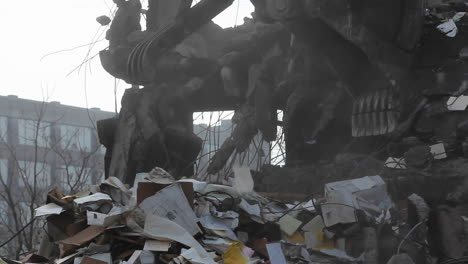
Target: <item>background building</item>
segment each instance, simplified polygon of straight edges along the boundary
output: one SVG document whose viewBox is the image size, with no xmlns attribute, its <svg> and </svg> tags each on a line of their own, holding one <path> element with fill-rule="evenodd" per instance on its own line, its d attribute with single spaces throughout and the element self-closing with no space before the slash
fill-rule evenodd
<svg viewBox="0 0 468 264">
<path fill-rule="evenodd" d="M 206 171 L 209 165 L 210 160 L 222 145 L 226 139 L 230 137 L 233 130 L 232 119 L 220 119 L 214 121 L 210 124 L 202 123 L 194 124 L 194 133 L 203 140 L 202 150 L 199 155 L 195 168 L 195 175 L 202 179 L 205 178 Z M 256 135 L 246 151 L 242 153 L 235 153 L 227 163 L 227 164 L 248 166 L 252 170 L 259 171 L 264 164 L 271 164 L 270 145 L 268 142 L 262 140 L 261 134 L 260 133 Z M 227 166 L 226 169 L 229 170 L 232 166 Z M 222 174 L 230 173 L 228 171 L 224 171 Z"/>
<path fill-rule="evenodd" d="M 1 177 L 6 186 L 13 188 L 22 188 L 36 185 L 41 190 L 45 190 L 55 185 L 62 187 L 65 191 L 76 191 L 80 185 L 94 183 L 100 180 L 103 174 L 103 162 L 104 148 L 98 143 L 95 125 L 97 120 L 113 117 L 115 113 L 103 111 L 97 108 L 87 109 L 63 105 L 58 102 L 43 102 L 21 99 L 16 96 L 0 96 L 0 169 Z"/>
</svg>

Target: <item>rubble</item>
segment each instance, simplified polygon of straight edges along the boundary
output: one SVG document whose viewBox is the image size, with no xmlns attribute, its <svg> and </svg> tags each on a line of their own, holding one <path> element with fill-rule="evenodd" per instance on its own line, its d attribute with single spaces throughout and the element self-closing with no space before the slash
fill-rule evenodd
<svg viewBox="0 0 468 264">
<path fill-rule="evenodd" d="M 239 179 L 233 186 L 212 184 L 187 178 L 176 180 L 168 173 L 158 167 L 150 172 L 137 175 L 131 188 L 113 176 L 101 183 L 79 193 L 66 196 L 57 188 L 48 193 L 49 203 L 36 209 L 36 217 L 45 217 L 47 227 L 45 245 L 41 245 L 41 251 L 23 258 L 22 263 L 88 264 L 121 263 L 125 264 L 184 263 L 205 264 L 294 263 L 418 263 L 432 254 L 443 260 L 447 256 L 453 259 L 461 259 L 466 248 L 460 236 L 466 228 L 464 218 L 448 207 L 439 207 L 435 211 L 430 209 L 424 199 L 414 193 L 407 198 L 407 216 L 393 213 L 402 209 L 397 200 L 392 200 L 387 192 L 387 185 L 380 176 L 369 176 L 324 184 L 323 191 L 298 200 L 281 201 L 262 196 L 249 187 L 250 180 L 244 180 L 251 172 L 245 168 L 236 169 Z M 388 233 L 398 239 L 399 243 L 386 246 Z M 439 243 L 443 252 L 429 252 Z M 3 258 L 6 263 L 18 262 Z"/>
<path fill-rule="evenodd" d="M 468 192 L 468 140 L 466 59 L 467 55 L 467 6 L 464 1 L 414 0 L 377 1 L 373 0 L 329 1 L 290 1 L 252 0 L 256 12 L 244 25 L 224 30 L 209 21 L 233 1 L 203 0 L 192 7 L 192 1 L 150 0 L 148 10 L 143 10 L 139 0 L 121 1 L 108 31 L 109 48 L 100 53 L 102 65 L 113 76 L 127 81 L 133 86 L 125 92 L 119 117 L 98 122 L 100 140 L 106 147 L 106 181 L 86 192 L 65 196 L 56 189 L 49 193 L 47 205 L 37 209 L 37 216 L 48 214 L 48 236 L 58 249 L 44 257 L 58 264 L 74 263 L 222 263 L 395 263 L 459 263 L 466 260 L 467 246 L 465 239 Z M 202 142 L 192 131 L 193 111 L 235 109 L 233 133 L 213 156 L 207 170 L 209 174 L 216 174 L 224 168 L 233 154 L 243 152 L 258 132 L 268 141 L 275 141 L 278 124 L 285 130 L 286 163 L 283 167 L 267 165 L 255 173 L 244 167 L 233 168 L 232 186 L 197 181 L 192 168 Z M 140 13 L 147 14 L 147 31 L 141 31 Z M 284 110 L 284 121 L 278 121 L 277 109 Z M 110 23 L 105 16 L 96 20 L 103 25 Z M 36 256 L 27 261 L 44 261 Z"/>
</svg>

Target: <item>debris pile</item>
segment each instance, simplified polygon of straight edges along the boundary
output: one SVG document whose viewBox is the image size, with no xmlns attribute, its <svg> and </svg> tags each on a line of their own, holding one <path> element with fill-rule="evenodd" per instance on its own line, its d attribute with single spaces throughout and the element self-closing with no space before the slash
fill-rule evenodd
<svg viewBox="0 0 468 264">
<path fill-rule="evenodd" d="M 402 0 L 398 1 L 350 1 L 347 9 L 338 1 L 252 1 L 256 9 L 253 17 L 237 28 L 222 29 L 209 20 L 232 4 L 232 0 L 203 0 L 192 7 L 192 1 L 151 0 L 147 9 L 146 31 L 141 31 L 141 1 L 118 1 L 115 18 L 98 17 L 101 25 L 111 24 L 108 32 L 109 48 L 100 53 L 101 62 L 108 73 L 133 85 L 124 94 L 119 118 L 99 121 L 100 140 L 106 147 L 106 181 L 84 192 L 66 197 L 57 188 L 48 193 L 48 203 L 37 210 L 37 216 L 47 216 L 47 241 L 36 255 L 29 255 L 23 262 L 41 263 L 53 261 L 57 264 L 120 263 L 130 264 L 179 263 L 379 263 L 462 263 L 468 251 L 464 237 L 468 195 L 467 173 L 468 141 L 466 60 L 467 56 L 467 5 L 461 1 Z M 202 141 L 193 132 L 192 114 L 198 111 L 235 109 L 235 129 L 209 163 L 208 174 L 218 174 L 233 154 L 243 152 L 259 131 L 268 142 L 276 139 L 278 125 L 284 127 L 287 157 L 285 167 L 266 166 L 252 177 L 248 168 L 234 168 L 234 176 L 225 175 L 226 186 L 188 179 L 174 180 L 193 173 L 193 163 L 202 147 Z M 284 121 L 278 121 L 277 109 L 284 110 Z M 153 167 L 164 167 L 170 174 L 159 168 L 144 174 Z M 123 183 L 134 183 L 131 188 Z"/>
<path fill-rule="evenodd" d="M 46 217 L 46 237 L 38 251 L 23 258 L 21 263 L 89 264 L 119 263 L 123 264 L 186 263 L 202 264 L 209 263 L 239 264 L 246 263 L 388 263 L 428 263 L 419 260 L 429 258 L 427 242 L 430 209 L 423 199 L 415 194 L 409 196 L 405 205 L 394 203 L 387 191 L 387 185 L 380 176 L 369 176 L 325 184 L 323 192 L 288 201 L 263 196 L 253 191 L 252 177 L 248 168 L 236 167 L 234 173 L 231 186 L 212 184 L 191 179 L 176 180 L 164 170 L 156 168 L 149 172 L 136 175 L 133 188 L 129 188 L 117 178 L 110 177 L 100 184 L 77 194 L 66 196 L 56 187 L 47 194 L 47 204 L 36 209 L 36 217 Z M 448 221 L 455 218 L 446 207 L 436 220 Z M 442 236 L 454 231 L 447 228 L 439 231 Z M 463 251 L 465 246 L 461 243 L 455 246 Z M 15 261 L 4 259 L 8 263 L 20 263 Z"/>
</svg>

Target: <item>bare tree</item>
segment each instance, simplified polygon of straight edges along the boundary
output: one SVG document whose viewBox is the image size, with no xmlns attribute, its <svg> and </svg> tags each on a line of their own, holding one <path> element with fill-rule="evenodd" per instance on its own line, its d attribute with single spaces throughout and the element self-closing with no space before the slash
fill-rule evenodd
<svg viewBox="0 0 468 264">
<path fill-rule="evenodd" d="M 80 129 L 67 129 L 67 133 L 64 135 L 60 135 L 58 142 L 59 142 L 53 150 L 62 165 L 61 174 L 58 178 L 60 181 L 60 185 L 67 191 L 71 193 L 75 193 L 81 190 L 86 185 L 90 183 L 93 176 L 93 168 L 96 167 L 94 158 L 96 153 L 100 152 L 100 147 L 96 146 L 89 148 L 84 142 L 87 138 L 91 138 L 93 131 Z M 95 129 L 93 134 L 96 134 Z"/>
<path fill-rule="evenodd" d="M 41 220 L 34 217 L 35 209 L 44 204 L 47 192 L 52 186 L 57 185 L 69 193 L 75 193 L 83 189 L 85 185 L 92 183 L 93 172 L 96 167 L 95 154 L 101 149 L 97 144 L 93 147 L 84 142 L 97 133 L 91 129 L 71 129 L 65 125 L 58 126 L 60 119 L 52 121 L 44 119 L 47 112 L 48 103 L 42 102 L 36 113 L 35 120 L 17 120 L 18 128 L 18 139 L 12 140 L 7 138 L 8 133 L 0 133 L 0 147 L 9 160 L 9 171 L 0 171 L 0 197 L 2 201 L 0 205 L 0 241 L 6 241 L 10 238 L 15 237 L 5 245 L 0 246 L 0 254 L 17 259 L 22 255 L 33 251 L 37 247 L 44 224 Z M 55 166 L 55 176 L 51 169 Z"/>
</svg>

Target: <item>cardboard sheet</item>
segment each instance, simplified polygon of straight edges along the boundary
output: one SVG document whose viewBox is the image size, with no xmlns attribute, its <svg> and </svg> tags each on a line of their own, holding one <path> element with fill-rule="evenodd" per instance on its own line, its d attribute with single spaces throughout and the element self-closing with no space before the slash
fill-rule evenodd
<svg viewBox="0 0 468 264">
<path fill-rule="evenodd" d="M 74 264 L 112 264 L 112 258 L 110 253 L 99 253 L 101 254 L 96 254 L 89 256 L 79 257 L 75 258 Z"/>
<path fill-rule="evenodd" d="M 79 264 L 112 264 L 104 261 L 103 261 L 95 259 L 91 257 L 86 256 L 81 259 L 81 263 L 80 261 Z M 76 264 L 78 264 L 77 262 Z"/>
<path fill-rule="evenodd" d="M 80 246 L 92 240 L 103 233 L 106 229 L 104 227 L 94 226 L 90 226 L 73 236 L 68 238 L 61 241 L 59 242 L 62 244 L 75 245 Z"/>
<path fill-rule="evenodd" d="M 23 258 L 21 260 L 22 263 L 48 263 L 49 261 L 50 260 L 42 256 L 32 253 L 31 253 L 29 254 Z"/>
<path fill-rule="evenodd" d="M 64 195 L 62 191 L 56 186 L 48 192 L 46 202 L 49 203 L 53 203 L 64 206 L 68 204 L 68 201 L 64 200 Z"/>
<path fill-rule="evenodd" d="M 136 195 L 137 197 L 137 205 L 139 205 L 142 201 L 151 196 L 155 194 L 165 188 L 171 185 L 172 184 L 164 184 L 149 182 L 140 182 L 139 184 L 138 182 L 138 187 Z M 191 207 L 193 208 L 194 192 L 193 183 L 189 182 L 179 182 L 179 183 Z"/>
</svg>

